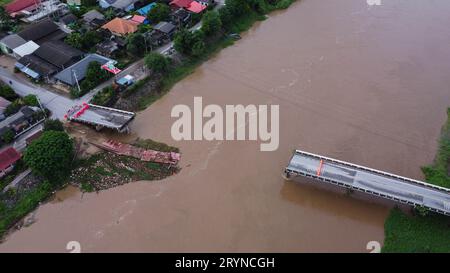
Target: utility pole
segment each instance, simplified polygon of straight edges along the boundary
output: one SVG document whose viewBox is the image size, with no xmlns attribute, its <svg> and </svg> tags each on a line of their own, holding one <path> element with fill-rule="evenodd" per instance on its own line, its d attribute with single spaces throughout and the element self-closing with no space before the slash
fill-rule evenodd
<svg viewBox="0 0 450 273">
<path fill-rule="evenodd" d="M 72 69 L 73 74 L 78 88 L 79 93 L 81 94 L 81 89 L 77 78 L 76 71 Z"/>
</svg>

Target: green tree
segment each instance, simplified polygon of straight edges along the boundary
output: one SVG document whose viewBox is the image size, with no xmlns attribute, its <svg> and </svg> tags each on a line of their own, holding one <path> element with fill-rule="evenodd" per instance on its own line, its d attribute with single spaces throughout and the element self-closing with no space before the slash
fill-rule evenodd
<svg viewBox="0 0 450 273">
<path fill-rule="evenodd" d="M 102 38 L 101 38 L 99 33 L 95 31 L 89 31 L 82 35 L 81 43 L 82 49 L 88 51 L 94 46 L 100 42 L 101 42 Z"/>
<path fill-rule="evenodd" d="M 68 44 L 75 48 L 80 49 L 84 48 L 83 47 L 83 39 L 81 34 L 77 32 L 72 32 L 66 37 L 64 41 Z"/>
<path fill-rule="evenodd" d="M 169 19 L 170 11 L 170 7 L 166 4 L 162 3 L 158 3 L 148 12 L 147 17 L 150 22 L 154 24 L 158 23 L 167 19 L 168 17 Z"/>
<path fill-rule="evenodd" d="M 201 28 L 203 32 L 204 32 L 206 36 L 210 36 L 216 34 L 221 28 L 222 27 L 222 23 L 218 12 L 216 11 L 208 11 L 203 15 L 202 22 L 202 26 Z"/>
<path fill-rule="evenodd" d="M 5 143 L 10 143 L 14 140 L 15 134 L 13 130 L 9 128 L 2 134 L 2 136 L 1 137 Z"/>
<path fill-rule="evenodd" d="M 169 59 L 158 53 L 152 52 L 148 54 L 147 54 L 144 60 L 146 66 L 153 71 L 157 73 L 161 73 L 166 72 L 169 66 Z"/>
<path fill-rule="evenodd" d="M 134 34 L 130 34 L 127 39 L 127 50 L 133 54 L 134 55 L 139 56 L 143 54 L 145 50 L 145 40 L 144 36 L 140 33 L 132 33 Z"/>
<path fill-rule="evenodd" d="M 225 5 L 226 7 L 229 11 L 231 16 L 234 17 L 238 17 L 242 16 L 250 11 L 247 1 L 237 0 L 225 0 Z"/>
<path fill-rule="evenodd" d="M 23 105 L 22 101 L 19 99 L 15 99 L 11 104 L 7 106 L 4 112 L 5 115 L 8 116 L 12 115 L 16 113 L 20 110 Z"/>
<path fill-rule="evenodd" d="M 176 33 L 174 39 L 174 48 L 179 52 L 183 54 L 189 54 L 190 52 L 191 44 L 192 34 L 189 30 L 185 29 L 182 29 Z"/>
<path fill-rule="evenodd" d="M 195 42 L 192 48 L 192 50 L 191 55 L 197 57 L 198 57 L 204 54 L 206 45 L 205 44 L 202 40 L 198 40 L 200 41 Z"/>
<path fill-rule="evenodd" d="M 7 31 L 11 30 L 14 24 L 13 21 L 3 6 L 0 6 L 0 30 Z"/>
<path fill-rule="evenodd" d="M 26 96 L 22 99 L 24 104 L 30 106 L 39 106 L 39 103 L 37 98 L 36 95 L 31 94 Z"/>
<path fill-rule="evenodd" d="M 0 96 L 10 101 L 12 101 L 18 98 L 20 98 L 19 97 L 10 86 L 6 85 L 0 85 Z"/>
<path fill-rule="evenodd" d="M 193 31 L 195 32 L 190 32 L 189 30 L 183 29 L 182 30 L 178 32 L 175 36 L 174 43 L 174 48 L 179 52 L 186 55 L 197 55 L 192 53 L 194 53 L 194 46 L 196 46 L 196 53 L 198 53 L 198 49 L 202 46 L 199 44 L 203 43 L 204 35 L 203 31 L 199 30 Z"/>
<path fill-rule="evenodd" d="M 219 15 L 222 25 L 225 29 L 231 25 L 233 19 L 231 14 L 229 10 L 226 6 L 224 6 L 218 10 Z"/>
<path fill-rule="evenodd" d="M 104 11 L 104 13 L 105 19 L 109 21 L 115 18 L 116 17 L 116 13 L 113 8 L 108 8 L 108 9 Z"/>
<path fill-rule="evenodd" d="M 55 131 L 45 131 L 40 138 L 32 142 L 26 149 L 23 157 L 26 164 L 30 167 L 34 174 L 38 175 L 50 180 L 53 184 L 61 182 L 64 177 L 66 177 L 69 172 L 74 154 L 73 142 L 65 132 Z"/>
<path fill-rule="evenodd" d="M 63 125 L 61 121 L 57 119 L 46 119 L 46 121 L 44 123 L 44 131 L 64 131 L 64 129 Z"/>
</svg>

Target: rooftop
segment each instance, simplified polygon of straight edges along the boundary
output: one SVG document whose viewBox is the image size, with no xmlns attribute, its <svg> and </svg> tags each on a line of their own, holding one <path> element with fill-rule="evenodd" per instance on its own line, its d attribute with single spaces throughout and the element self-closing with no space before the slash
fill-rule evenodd
<svg viewBox="0 0 450 273">
<path fill-rule="evenodd" d="M 154 26 L 154 29 L 164 33 L 167 34 L 168 34 L 175 30 L 176 26 L 171 23 L 163 21 Z"/>
<path fill-rule="evenodd" d="M 27 41 L 18 35 L 16 34 L 12 34 L 10 35 L 9 35 L 0 40 L 0 44 L 1 43 L 7 46 L 8 48 L 13 49 L 22 45 L 26 43 Z"/>
<path fill-rule="evenodd" d="M 18 161 L 21 157 L 21 156 L 14 148 L 10 147 L 0 151 L 0 171 L 4 171 L 6 169 L 11 165 Z"/>
<path fill-rule="evenodd" d="M 170 2 L 170 5 L 174 5 L 179 7 L 182 8 L 188 8 L 193 0 L 174 0 Z"/>
<path fill-rule="evenodd" d="M 136 32 L 138 29 L 138 23 L 120 18 L 117 17 L 114 19 L 102 26 L 103 29 L 107 29 L 114 33 L 121 35 L 123 35 Z"/>
<path fill-rule="evenodd" d="M 96 10 L 92 10 L 90 11 L 89 11 L 84 14 L 83 15 L 83 20 L 89 23 L 96 19 L 99 20 L 104 20 L 105 18 L 105 16 L 101 13 Z"/>
<path fill-rule="evenodd" d="M 97 54 L 90 54 L 78 62 L 67 68 L 55 75 L 55 79 L 56 79 L 69 85 L 73 86 L 76 84 L 76 80 L 80 81 L 84 79 L 86 75 L 87 70 L 89 63 L 93 62 L 97 62 L 101 65 L 113 60 Z M 76 79 L 75 77 L 76 74 Z"/>
<path fill-rule="evenodd" d="M 31 54 L 36 51 L 39 47 L 39 45 L 38 45 L 32 41 L 29 41 L 24 44 L 20 46 L 13 49 L 13 52 L 17 55 L 21 57 Z"/>
<path fill-rule="evenodd" d="M 41 44 L 47 41 L 52 40 L 56 40 L 64 38 L 67 34 L 60 30 L 58 26 L 50 19 L 46 19 L 44 20 L 30 25 L 23 30 L 18 33 L 17 34 L 21 37 L 27 41 L 31 40 L 37 43 L 37 44 Z"/>
<path fill-rule="evenodd" d="M 83 52 L 68 45 L 61 41 L 51 41 L 43 44 L 33 53 L 42 59 L 55 66 L 62 69 L 72 64 L 80 58 L 83 54 Z"/>
<path fill-rule="evenodd" d="M 39 0 L 17 0 L 10 3 L 5 6 L 5 10 L 9 13 L 14 13 L 22 10 L 26 8 L 34 5 L 40 2 Z"/>
</svg>

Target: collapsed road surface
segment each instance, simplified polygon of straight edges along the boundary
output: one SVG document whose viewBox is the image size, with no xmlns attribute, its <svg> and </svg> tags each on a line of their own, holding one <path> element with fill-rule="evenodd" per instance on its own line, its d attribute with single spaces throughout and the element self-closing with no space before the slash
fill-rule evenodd
<svg viewBox="0 0 450 273">
<path fill-rule="evenodd" d="M 399 176 L 365 167 L 330 158 L 298 150 L 294 153 L 285 171 L 287 178 L 298 175 L 313 178 L 317 180 L 334 184 L 340 186 L 353 189 L 410 205 L 424 207 L 430 210 L 446 215 L 450 216 L 450 189 L 444 188 L 427 183 Z"/>
</svg>

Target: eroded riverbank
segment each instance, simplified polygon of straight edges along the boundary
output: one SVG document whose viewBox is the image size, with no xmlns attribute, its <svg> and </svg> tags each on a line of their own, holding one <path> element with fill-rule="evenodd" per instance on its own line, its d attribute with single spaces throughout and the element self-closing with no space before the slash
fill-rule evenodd
<svg viewBox="0 0 450 273">
<path fill-rule="evenodd" d="M 365 1 L 322 1 L 304 0 L 292 5 L 288 10 L 271 14 L 269 19 L 257 24 L 233 46 L 225 49 L 176 86 L 167 95 L 139 114 L 132 128 L 139 137 L 155 139 L 180 148 L 183 153 L 180 173 L 163 181 L 133 183 L 96 194 L 81 194 L 70 188 L 60 193 L 53 203 L 47 204 L 38 209 L 35 224 L 13 234 L 0 247 L 0 251 L 64 251 L 67 241 L 80 241 L 83 251 L 366 251 L 367 241 L 383 241 L 383 224 L 390 205 L 378 202 L 368 202 L 301 183 L 287 183 L 280 177 L 293 149 L 298 148 L 414 178 L 423 179 L 420 168 L 433 160 L 440 128 L 445 119 L 445 110 L 450 103 L 447 72 L 450 68 L 450 49 L 445 46 L 450 40 L 446 27 L 450 21 L 447 15 L 450 10 L 450 3 L 444 0 L 431 3 L 424 1 L 389 1 L 380 7 L 368 7 Z M 175 104 L 192 105 L 194 96 L 202 96 L 205 104 L 280 104 L 280 148 L 274 152 L 260 152 L 257 142 L 174 142 L 170 135 L 170 111 Z"/>
</svg>

